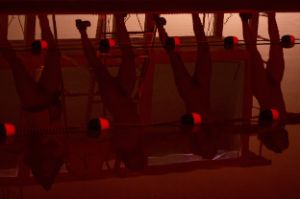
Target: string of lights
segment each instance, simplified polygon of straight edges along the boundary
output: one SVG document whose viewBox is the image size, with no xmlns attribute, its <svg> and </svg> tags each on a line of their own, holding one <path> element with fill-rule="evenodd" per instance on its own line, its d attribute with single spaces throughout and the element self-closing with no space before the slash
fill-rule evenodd
<svg viewBox="0 0 300 199">
<path fill-rule="evenodd" d="M 111 124 L 109 120 L 103 117 L 97 118 L 92 119 L 88 122 L 87 127 L 71 127 L 63 128 L 65 127 L 49 128 L 23 128 L 17 129 L 14 124 L 8 122 L 0 124 L 0 138 L 14 137 L 17 136 L 39 135 L 44 134 L 48 135 L 57 134 L 69 134 L 80 133 L 84 132 L 91 136 L 96 137 L 107 130 L 115 128 L 132 128 L 155 127 L 178 127 L 187 126 L 192 127 L 202 125 L 232 124 L 244 122 L 249 123 L 249 121 L 255 121 L 261 123 L 267 124 L 271 124 L 281 121 L 279 113 L 276 109 L 264 109 L 266 110 L 261 110 L 258 116 L 254 116 L 250 118 L 240 118 L 224 120 L 209 121 L 201 116 L 203 115 L 196 113 L 188 113 L 181 116 L 180 120 L 176 121 L 172 121 L 153 123 L 132 124 L 124 123 L 117 123 Z"/>
<path fill-rule="evenodd" d="M 274 41 L 262 39 L 257 40 L 252 43 L 246 42 L 245 40 L 241 40 L 234 36 L 226 36 L 223 40 L 211 41 L 186 41 L 182 42 L 180 37 L 168 37 L 166 40 L 164 45 L 160 44 L 156 44 L 150 45 L 144 43 L 146 42 L 134 43 L 118 42 L 114 39 L 110 38 L 106 39 L 101 39 L 98 43 L 98 50 L 103 53 L 107 53 L 111 49 L 115 49 L 119 48 L 123 46 L 129 45 L 133 48 L 140 49 L 163 48 L 167 48 L 172 49 L 180 47 L 181 48 L 193 48 L 198 46 L 207 45 L 217 47 L 223 47 L 230 50 L 236 47 L 242 47 L 250 45 L 264 46 L 267 45 L 280 45 L 284 48 L 291 48 L 296 45 L 300 44 L 300 39 L 296 38 L 291 35 L 285 35 L 281 37 L 280 41 Z M 38 52 L 42 50 L 50 50 L 46 41 L 44 40 L 36 40 L 32 43 L 31 47 L 27 47 L 23 45 L 18 45 L 14 46 L 14 51 L 27 51 Z M 59 49 L 64 50 L 77 50 L 82 48 L 74 43 L 66 43 L 62 46 L 59 46 Z M 0 49 L 8 49 L 8 47 L 2 44 L 0 45 Z M 97 45 L 97 42 L 94 44 Z"/>
</svg>

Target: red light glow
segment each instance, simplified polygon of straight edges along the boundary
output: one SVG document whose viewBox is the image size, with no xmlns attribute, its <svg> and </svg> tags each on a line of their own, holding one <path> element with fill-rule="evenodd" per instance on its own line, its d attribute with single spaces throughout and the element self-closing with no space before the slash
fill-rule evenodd
<svg viewBox="0 0 300 199">
<path fill-rule="evenodd" d="M 116 41 L 113 39 L 108 39 L 109 46 L 112 47 L 116 46 Z"/>
<path fill-rule="evenodd" d="M 41 48 L 44 49 L 48 49 L 48 45 L 47 41 L 43 40 L 40 41 L 41 44 Z"/>
<path fill-rule="evenodd" d="M 295 37 L 292 35 L 290 35 L 290 39 L 292 44 L 296 43 L 295 42 Z"/>
<path fill-rule="evenodd" d="M 194 124 L 201 124 L 202 123 L 202 119 L 201 115 L 196 113 L 192 113 L 193 121 L 194 119 Z"/>
<path fill-rule="evenodd" d="M 275 121 L 279 120 L 280 116 L 278 111 L 275 109 L 271 109 L 272 114 L 273 118 L 273 120 L 277 120 Z"/>
<path fill-rule="evenodd" d="M 5 123 L 4 125 L 6 133 L 7 138 L 8 137 L 13 136 L 16 134 L 16 129 L 14 125 L 10 123 Z"/>
<path fill-rule="evenodd" d="M 109 129 L 110 127 L 110 125 L 109 120 L 108 120 L 104 118 L 99 118 L 99 122 L 101 127 L 101 129 L 106 130 L 104 129 Z"/>
<path fill-rule="evenodd" d="M 176 47 L 177 46 L 181 45 L 181 39 L 178 37 L 174 37 L 174 42 Z"/>
<path fill-rule="evenodd" d="M 234 44 L 238 44 L 239 40 L 238 37 L 234 36 L 233 37 L 233 42 Z"/>
</svg>

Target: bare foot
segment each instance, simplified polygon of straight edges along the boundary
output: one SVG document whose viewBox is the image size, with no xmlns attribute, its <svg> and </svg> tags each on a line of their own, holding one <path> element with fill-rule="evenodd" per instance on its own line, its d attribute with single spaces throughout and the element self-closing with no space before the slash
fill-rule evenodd
<svg viewBox="0 0 300 199">
<path fill-rule="evenodd" d="M 90 21 L 83 21 L 80 19 L 76 19 L 75 23 L 76 21 L 76 26 L 79 31 L 86 31 L 87 27 L 91 26 L 91 25 Z"/>
</svg>

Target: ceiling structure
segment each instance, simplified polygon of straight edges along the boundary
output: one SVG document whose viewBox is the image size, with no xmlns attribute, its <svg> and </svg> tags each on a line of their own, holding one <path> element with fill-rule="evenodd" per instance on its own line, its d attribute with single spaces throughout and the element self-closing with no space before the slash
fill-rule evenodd
<svg viewBox="0 0 300 199">
<path fill-rule="evenodd" d="M 264 12 L 268 11 L 287 12 L 296 12 L 300 11 L 300 5 L 297 1 L 291 0 L 280 1 L 270 0 L 225 0 L 227 1 L 219 0 L 0 0 L 0 12 L 8 14 L 27 14 L 44 13 L 59 14 L 70 13 L 68 14 L 77 13 L 114 13 L 118 12 L 137 13 L 147 13 L 151 12 L 168 13 L 179 13 L 202 12 L 232 12 L 230 13 L 245 11 L 259 11 Z"/>
</svg>

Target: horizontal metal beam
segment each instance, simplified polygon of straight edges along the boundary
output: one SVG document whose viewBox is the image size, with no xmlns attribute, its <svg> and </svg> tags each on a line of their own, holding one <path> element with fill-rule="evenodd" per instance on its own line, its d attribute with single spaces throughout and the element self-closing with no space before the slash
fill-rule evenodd
<svg viewBox="0 0 300 199">
<path fill-rule="evenodd" d="M 151 12 L 168 13 L 179 13 L 202 12 L 235 12 L 248 11 L 252 12 L 257 11 L 296 12 L 300 12 L 300 5 L 298 1 L 292 0 L 276 1 L 278 0 L 0 0 L 0 12 L 8 14 L 31 14 L 46 13 L 69 14 L 84 13 L 88 14 L 97 13 L 117 13 L 121 12 L 132 13 L 147 13 Z"/>
</svg>

